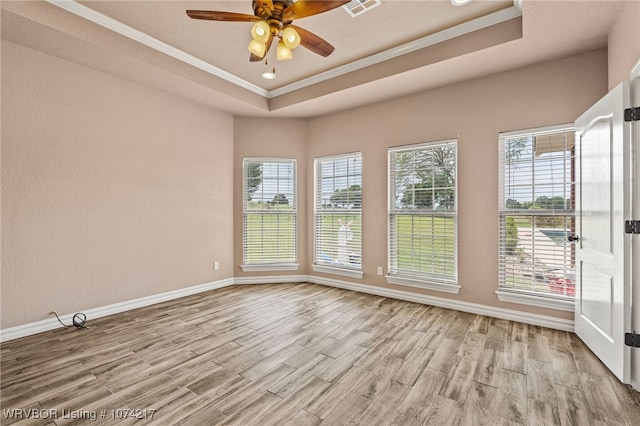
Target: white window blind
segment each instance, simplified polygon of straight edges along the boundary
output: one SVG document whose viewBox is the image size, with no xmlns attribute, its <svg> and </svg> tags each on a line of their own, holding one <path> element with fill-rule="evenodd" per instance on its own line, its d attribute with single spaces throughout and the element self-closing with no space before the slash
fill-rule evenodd
<svg viewBox="0 0 640 426">
<path fill-rule="evenodd" d="M 315 160 L 315 265 L 361 270 L 362 230 L 362 161 L 361 152 L 343 155 L 319 158 Z"/>
<path fill-rule="evenodd" d="M 575 245 L 567 240 L 575 231 L 574 209 L 575 205 L 574 166 L 574 130 L 565 126 L 558 127 L 500 134 L 499 139 L 500 192 L 499 201 L 499 277 L 501 290 L 541 295 L 571 298 L 575 293 Z"/>
<path fill-rule="evenodd" d="M 251 265 L 273 266 L 277 269 L 278 265 L 293 264 L 297 261 L 296 248 L 296 161 L 292 159 L 256 159 L 246 158 L 243 163 L 244 184 L 243 205 L 243 267 Z"/>
<path fill-rule="evenodd" d="M 447 141 L 394 148 L 389 150 L 389 275 L 436 282 L 453 283 L 457 282 L 457 231 L 456 150 L 457 140 Z"/>
</svg>

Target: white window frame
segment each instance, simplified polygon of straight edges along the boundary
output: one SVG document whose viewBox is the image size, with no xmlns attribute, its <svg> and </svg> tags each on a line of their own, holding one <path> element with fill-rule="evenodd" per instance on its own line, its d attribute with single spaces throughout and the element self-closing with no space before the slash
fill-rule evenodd
<svg viewBox="0 0 640 426">
<path fill-rule="evenodd" d="M 498 269 L 499 277 L 498 288 L 496 292 L 497 298 L 501 301 L 570 312 L 574 312 L 575 298 L 528 290 L 511 288 L 502 285 L 504 264 L 502 258 L 503 247 L 506 242 L 506 232 L 501 229 L 507 216 L 515 216 L 519 215 L 528 216 L 543 217 L 547 212 L 539 212 L 527 210 L 517 211 L 506 208 L 505 189 L 505 175 L 504 144 L 507 139 L 519 137 L 538 136 L 549 134 L 574 132 L 574 124 L 559 125 L 505 132 L 500 133 L 498 138 L 499 172 L 499 194 L 498 215 L 499 219 L 498 228 L 498 239 L 499 243 L 498 252 Z M 571 217 L 569 213 L 563 211 L 565 217 Z M 532 186 L 537 185 L 533 181 Z"/>
<path fill-rule="evenodd" d="M 314 262 L 312 266 L 314 272 L 326 273 L 344 276 L 353 278 L 362 279 L 363 275 L 362 264 L 362 191 L 361 193 L 360 208 L 338 209 L 327 210 L 322 208 L 322 163 L 333 163 L 337 161 L 352 160 L 359 160 L 361 173 L 362 173 L 362 152 L 355 152 L 353 153 L 343 154 L 314 158 Z M 321 254 L 318 250 L 320 242 L 319 236 L 322 232 L 321 219 L 320 215 L 325 214 L 339 216 L 344 215 L 355 216 L 360 223 L 360 243 L 359 247 L 355 247 L 360 257 L 360 262 L 359 267 L 350 266 L 350 263 L 323 263 L 320 258 Z M 350 250 L 354 250 L 353 242 L 348 242 Z M 362 174 L 360 174 L 360 185 L 362 189 Z M 335 251 L 339 251 L 340 247 L 335 247 Z M 336 178 L 335 174 L 332 178 Z"/>
<path fill-rule="evenodd" d="M 459 292 L 460 287 L 458 283 L 458 243 L 457 239 L 458 213 L 458 157 L 457 138 L 447 140 L 394 147 L 388 149 L 388 242 L 388 273 L 385 277 L 388 284 L 392 284 L 415 287 L 455 294 Z M 438 148 L 438 147 L 453 146 L 454 150 L 454 204 L 453 209 L 448 210 L 426 209 L 397 209 L 396 204 L 396 174 L 394 157 L 395 153 L 406 151 L 413 151 Z M 454 274 L 446 275 L 431 273 L 410 272 L 398 270 L 394 264 L 397 254 L 393 252 L 395 243 L 394 224 L 397 216 L 426 217 L 436 218 L 441 217 L 453 217 L 453 238 L 454 242 L 452 264 Z"/>
<path fill-rule="evenodd" d="M 297 258 L 298 229 L 297 216 L 297 163 L 296 159 L 286 158 L 260 158 L 244 157 L 243 162 L 243 199 L 242 203 L 243 207 L 243 263 L 241 266 L 243 272 L 266 271 L 293 271 L 299 269 L 299 264 Z M 269 209 L 253 210 L 248 210 L 249 193 L 248 195 L 247 167 L 248 163 L 293 164 L 292 181 L 293 200 L 288 200 L 291 202 L 293 209 L 286 212 L 293 215 L 294 233 L 293 249 L 292 256 L 286 259 L 276 259 L 265 261 L 254 262 L 248 259 L 247 230 L 248 215 L 267 215 L 276 214 L 274 210 Z"/>
</svg>

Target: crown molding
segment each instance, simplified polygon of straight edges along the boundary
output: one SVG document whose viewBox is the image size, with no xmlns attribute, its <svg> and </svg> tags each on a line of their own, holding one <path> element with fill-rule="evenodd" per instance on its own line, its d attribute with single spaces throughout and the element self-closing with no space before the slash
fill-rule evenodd
<svg viewBox="0 0 640 426">
<path fill-rule="evenodd" d="M 395 47 L 320 73 L 272 90 L 265 89 L 157 39 L 145 33 L 98 12 L 73 0 L 44 0 L 48 3 L 67 11 L 176 59 L 261 96 L 267 100 L 296 91 L 330 79 L 380 63 L 485 28 L 522 16 L 521 0 L 514 0 L 514 5 L 510 7 Z"/>
<path fill-rule="evenodd" d="M 464 23 L 386 50 L 315 75 L 270 91 L 268 98 L 272 98 L 296 91 L 318 83 L 392 59 L 474 32 L 522 16 L 522 10 L 514 6 Z"/>
<path fill-rule="evenodd" d="M 145 33 L 98 12 L 90 8 L 80 4 L 73 0 L 44 0 L 55 6 L 88 20 L 153 49 L 229 82 L 266 98 L 269 98 L 269 91 L 238 77 L 207 62 L 159 40 Z"/>
</svg>

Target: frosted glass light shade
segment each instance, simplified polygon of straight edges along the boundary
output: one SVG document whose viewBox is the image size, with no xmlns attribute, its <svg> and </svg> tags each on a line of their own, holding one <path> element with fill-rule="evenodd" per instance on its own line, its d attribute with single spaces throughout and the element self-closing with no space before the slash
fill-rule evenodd
<svg viewBox="0 0 640 426">
<path fill-rule="evenodd" d="M 259 21 L 254 24 L 251 30 L 251 34 L 254 40 L 258 41 L 265 44 L 268 40 L 270 35 L 270 29 L 268 23 L 265 21 Z"/>
<path fill-rule="evenodd" d="M 290 49 L 294 49 L 299 45 L 301 40 L 299 35 L 296 30 L 290 27 L 287 27 L 283 30 L 282 39 L 286 47 Z"/>
<path fill-rule="evenodd" d="M 292 54 L 292 50 L 286 46 L 284 42 L 282 40 L 278 42 L 277 51 L 277 58 L 280 62 L 281 61 L 292 59 L 293 55 Z"/>
<path fill-rule="evenodd" d="M 252 39 L 248 47 L 248 50 L 253 54 L 261 58 L 264 57 L 266 49 L 266 44 L 262 42 Z"/>
</svg>

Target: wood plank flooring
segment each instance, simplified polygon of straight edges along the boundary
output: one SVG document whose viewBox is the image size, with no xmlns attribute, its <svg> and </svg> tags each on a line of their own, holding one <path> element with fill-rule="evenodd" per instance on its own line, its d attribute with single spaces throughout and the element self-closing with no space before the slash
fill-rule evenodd
<svg viewBox="0 0 640 426">
<path fill-rule="evenodd" d="M 574 334 L 513 322 L 305 283 L 230 287 L 95 320 L 88 319 L 89 330 L 61 329 L 1 344 L 1 424 L 61 424 L 300 425 L 636 425 L 640 424 L 640 393 L 620 384 Z"/>
</svg>

